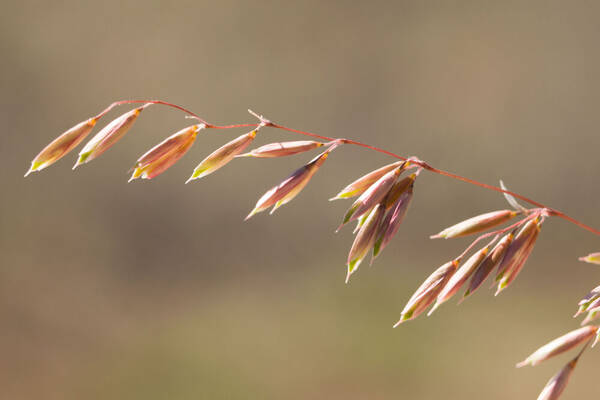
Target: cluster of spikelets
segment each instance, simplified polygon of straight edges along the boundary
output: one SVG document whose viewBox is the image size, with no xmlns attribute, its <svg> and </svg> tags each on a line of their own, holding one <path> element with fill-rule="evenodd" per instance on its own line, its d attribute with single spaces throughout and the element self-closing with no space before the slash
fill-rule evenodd
<svg viewBox="0 0 600 400">
<path fill-rule="evenodd" d="M 377 169 L 351 183 L 331 200 L 358 197 L 346 214 L 340 227 L 351 221 L 357 221 L 356 238 L 349 253 L 347 279 L 356 270 L 369 251 L 373 248 L 373 259 L 385 248 L 400 226 L 412 198 L 414 182 L 420 170 L 402 179 L 402 172 L 418 166 L 409 160 L 396 162 Z M 268 125 L 269 121 L 257 116 L 261 121 L 256 128 L 221 146 L 199 163 L 186 183 L 209 175 L 238 157 L 272 158 L 292 155 L 323 147 L 327 149 L 296 170 L 280 183 L 266 192 L 258 201 L 246 219 L 271 207 L 271 213 L 297 196 L 323 164 L 331 152 L 345 141 L 337 140 L 326 143 L 309 140 L 267 144 L 244 154 L 243 152 L 253 141 L 261 128 Z M 201 123 L 184 128 L 173 134 L 149 150 L 136 161 L 130 181 L 138 178 L 151 179 L 161 174 L 178 161 L 192 146 L 199 132 L 207 126 Z M 120 116 L 105 126 L 85 144 L 74 167 L 94 160 L 116 143 L 130 130 L 143 110 L 151 104 L 147 103 Z M 102 114 L 75 125 L 65 132 L 43 149 L 34 159 L 25 177 L 34 171 L 39 171 L 51 165 L 67 154 L 89 135 Z"/>
<path fill-rule="evenodd" d="M 559 398 L 563 392 L 570 378 L 579 359 L 588 346 L 591 341 L 594 340 L 592 347 L 594 347 L 600 339 L 600 326 L 593 326 L 589 325 L 572 331 L 548 343 L 537 350 L 523 361 L 517 364 L 518 368 L 529 365 L 534 366 L 550 358 L 572 349 L 584 343 L 584 345 L 580 352 L 571 360 L 555 375 L 550 379 L 543 389 L 537 400 L 555 400 Z M 586 325 L 595 319 L 600 315 L 600 285 L 588 293 L 578 304 L 579 307 L 574 317 L 576 317 L 586 312 L 588 313 L 587 317 L 583 320 L 582 325 Z M 579 260 L 595 264 L 600 264 L 600 253 L 593 253 L 585 257 L 581 257 Z"/>
<path fill-rule="evenodd" d="M 587 315 L 580 325 L 585 325 L 592 321 L 593 321 L 600 317 L 600 286 L 597 286 L 588 293 L 578 304 L 578 309 L 574 317 L 574 318 L 584 313 L 587 313 Z M 593 253 L 585 257 L 581 257 L 580 260 L 586 262 L 594 264 L 600 264 L 600 253 Z"/>
<path fill-rule="evenodd" d="M 286 156 L 300 153 L 326 146 L 326 150 L 311 161 L 297 170 L 288 178 L 261 197 L 249 217 L 272 206 L 274 210 L 292 200 L 304 187 L 324 162 L 331 151 L 339 145 L 341 141 L 326 143 L 314 141 L 298 141 L 268 144 L 244 154 L 241 153 L 252 143 L 260 129 L 268 124 L 265 119 L 257 127 L 222 146 L 206 157 L 194 170 L 187 182 L 207 176 L 224 166 L 236 157 L 246 157 L 269 158 Z M 173 134 L 149 150 L 136 161 L 130 181 L 138 178 L 151 179 L 163 173 L 180 159 L 194 143 L 199 132 L 207 127 L 205 123 L 199 123 L 185 128 Z M 118 117 L 103 128 L 85 144 L 74 167 L 91 161 L 98 157 L 112 146 L 130 130 L 142 111 L 151 104 L 147 103 Z M 97 121 L 104 114 L 100 115 L 80 123 L 65 132 L 43 149 L 33 160 L 30 168 L 25 176 L 34 171 L 39 171 L 53 164 L 72 150 L 91 132 Z"/>
<path fill-rule="evenodd" d="M 509 201 L 517 210 L 508 209 L 490 212 L 470 218 L 446 229 L 430 238 L 455 238 L 484 232 L 503 224 L 518 216 L 523 216 L 520 220 L 510 226 L 482 234 L 459 256 L 447 262 L 433 272 L 417 290 L 409 300 L 402 312 L 400 318 L 395 327 L 404 322 L 415 318 L 432 306 L 429 315 L 458 292 L 463 286 L 467 286 L 461 301 L 478 289 L 495 269 L 496 295 L 508 287 L 517 277 L 531 253 L 539 235 L 542 224 L 550 212 L 545 209 L 526 209 L 519 205 L 513 197 L 506 195 Z M 468 253 L 481 241 L 492 236 L 491 241 L 481 248 L 476 250 L 467 258 Z"/>
<path fill-rule="evenodd" d="M 515 198 L 505 193 L 507 200 L 514 209 L 495 211 L 473 217 L 443 230 L 432 238 L 453 238 L 476 234 L 481 234 L 463 253 L 435 270 L 415 292 L 402 311 L 400 319 L 393 327 L 417 317 L 431 306 L 428 315 L 466 286 L 462 300 L 477 290 L 495 269 L 496 295 L 508 287 L 519 274 L 532 251 L 545 218 L 552 216 L 553 210 L 542 208 L 527 209 L 517 203 Z M 371 251 L 371 263 L 388 244 L 401 225 L 413 196 L 414 183 L 424 164 L 415 157 L 384 166 L 361 177 L 342 189 L 332 200 L 356 198 L 346 213 L 338 230 L 346 224 L 356 220 L 355 238 L 347 258 L 346 282 Z M 324 142 L 310 140 L 273 143 L 242 153 L 253 141 L 261 128 L 274 125 L 269 121 L 251 112 L 260 120 L 253 130 L 240 136 L 217 149 L 200 162 L 186 183 L 209 175 L 238 157 L 272 158 L 293 155 L 324 147 L 324 151 L 296 170 L 287 178 L 266 192 L 246 218 L 271 208 L 271 213 L 297 196 L 323 164 L 331 152 L 347 140 L 341 139 Z M 163 173 L 180 159 L 192 146 L 199 132 L 209 126 L 198 118 L 200 123 L 179 130 L 149 150 L 136 161 L 130 181 L 138 178 L 151 179 Z M 582 351 L 548 382 L 537 400 L 557 399 L 562 392 L 580 356 L 595 334 L 597 342 L 600 326 L 585 326 L 548 343 L 516 366 L 533 365 L 586 342 Z M 93 160 L 110 148 L 130 130 L 143 110 L 153 103 L 167 103 L 155 101 L 146 103 L 118 117 L 104 127 L 84 145 L 73 168 Z M 66 155 L 85 139 L 114 103 L 103 112 L 72 127 L 46 146 L 34 159 L 25 176 L 48 167 Z M 580 301 L 576 316 L 586 312 L 585 325 L 600 316 L 600 285 Z M 600 253 L 594 253 L 580 260 L 600 265 Z M 479 242 L 490 238 L 490 242 L 467 257 Z M 501 229 L 491 230 L 515 218 L 520 217 L 517 222 Z"/>
<path fill-rule="evenodd" d="M 343 189 L 331 200 L 346 199 L 358 196 L 344 216 L 343 220 L 337 231 L 349 222 L 357 221 L 354 231 L 356 236 L 347 258 L 347 268 L 346 283 L 372 249 L 371 263 L 383 250 L 397 232 L 405 216 L 412 198 L 414 182 L 419 173 L 420 169 L 406 177 L 400 178 L 403 172 L 416 166 L 409 160 L 396 162 L 382 167 L 363 176 L 351 183 Z"/>
</svg>

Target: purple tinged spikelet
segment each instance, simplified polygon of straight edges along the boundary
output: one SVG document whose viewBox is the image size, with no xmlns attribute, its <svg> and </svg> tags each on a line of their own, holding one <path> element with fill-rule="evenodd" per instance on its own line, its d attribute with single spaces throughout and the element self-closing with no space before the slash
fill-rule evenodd
<svg viewBox="0 0 600 400">
<path fill-rule="evenodd" d="M 440 238 L 445 238 L 445 239 L 465 236 L 476 233 L 479 233 L 506 222 L 518 215 L 518 212 L 511 210 L 501 210 L 499 211 L 495 211 L 473 217 L 445 229 L 439 233 L 430 237 L 431 239 Z"/>
<path fill-rule="evenodd" d="M 32 172 L 41 170 L 51 165 L 63 157 L 68 153 L 87 137 L 97 122 L 97 118 L 91 118 L 74 126 L 63 133 L 46 146 L 33 160 L 30 168 L 24 177 L 26 177 Z"/>
<path fill-rule="evenodd" d="M 381 204 L 377 204 L 370 213 L 360 228 L 356 236 L 348 256 L 347 262 L 348 270 L 347 269 L 346 284 L 350 277 L 358 268 L 360 264 L 374 244 L 377 233 L 385 212 L 385 207 Z"/>
<path fill-rule="evenodd" d="M 399 199 L 401 195 L 410 189 L 412 189 L 414 183 L 416 179 L 417 175 L 413 173 L 409 176 L 402 179 L 396 182 L 390 190 L 385 199 L 385 209 L 388 210 L 391 208 L 396 206 Z"/>
<path fill-rule="evenodd" d="M 339 231 L 343 225 L 358 218 L 367 212 L 377 204 L 384 200 L 386 196 L 392 188 L 398 177 L 402 171 L 402 167 L 397 167 L 397 168 L 388 172 L 384 175 L 359 196 L 345 215 L 342 223 L 336 231 Z"/>
<path fill-rule="evenodd" d="M 576 317 L 587 310 L 591 303 L 600 297 L 600 286 L 598 286 L 591 291 L 581 300 L 580 300 L 578 304 L 579 308 L 577 312 L 573 317 L 575 318 Z"/>
<path fill-rule="evenodd" d="M 199 179 L 212 173 L 229 163 L 234 157 L 244 151 L 249 144 L 254 140 L 258 131 L 258 128 L 240 136 L 220 147 L 205 158 L 194 170 L 191 176 L 186 182 L 186 184 L 196 179 Z"/>
<path fill-rule="evenodd" d="M 268 191 L 259 199 L 254 208 L 244 220 L 247 220 L 257 213 L 264 211 L 273 205 L 271 214 L 279 207 L 289 202 L 307 185 L 310 180 L 327 158 L 329 154 L 336 146 L 332 146 L 324 152 L 316 157 L 308 163 L 295 171 L 287 178 L 282 182 Z"/>
<path fill-rule="evenodd" d="M 393 207 L 387 213 L 378 230 L 373 250 L 373 256 L 372 261 L 381 253 L 397 232 L 404 219 L 413 196 L 413 188 L 411 184 L 399 197 Z"/>
<path fill-rule="evenodd" d="M 272 143 L 264 145 L 245 154 L 236 155 L 236 157 L 246 157 L 267 158 L 271 158 L 287 156 L 309 151 L 322 146 L 326 144 L 325 143 L 313 141 L 290 141 L 286 142 Z"/>
<path fill-rule="evenodd" d="M 448 300 L 458 292 L 463 285 L 471 276 L 474 272 L 481 264 L 489 252 L 489 245 L 488 245 L 473 254 L 453 275 L 437 297 L 436 302 L 433 307 L 429 312 L 428 315 L 430 315 L 442 304 Z"/>
<path fill-rule="evenodd" d="M 129 181 L 139 178 L 146 179 L 151 179 L 159 175 L 174 164 L 187 152 L 194 142 L 199 131 L 205 128 L 204 124 L 190 126 L 183 129 L 170 136 L 166 139 L 148 151 L 137 160 L 131 177 Z"/>
<path fill-rule="evenodd" d="M 588 341 L 598 333 L 598 326 L 586 326 L 572 331 L 560 337 L 555 339 L 537 350 L 523 361 L 517 364 L 517 368 L 529 365 L 534 366 L 552 357 L 563 353 L 583 343 Z"/>
<path fill-rule="evenodd" d="M 399 167 L 403 166 L 404 168 L 408 167 L 409 162 L 400 161 L 382 167 L 365 175 L 351 183 L 343 189 L 334 197 L 329 200 L 331 201 L 341 199 L 345 199 L 357 196 L 363 193 L 383 176 L 389 172 Z"/>
<path fill-rule="evenodd" d="M 541 223 L 537 218 L 531 222 L 535 222 L 532 231 L 528 235 L 521 248 L 517 250 L 514 260 L 511 264 L 507 264 L 505 271 L 498 284 L 498 287 L 495 296 L 508 287 L 516 278 L 524 266 L 532 251 L 536 242 L 540 232 Z M 518 239 L 518 234 L 512 244 L 514 244 Z"/>
<path fill-rule="evenodd" d="M 532 219 L 526 222 L 515 236 L 512 242 L 511 242 L 501 263 L 499 264 L 495 280 L 499 281 L 503 278 L 507 271 L 513 268 L 519 261 L 523 251 L 529 241 L 535 230 L 539 230 L 538 223 L 538 218 Z"/>
<path fill-rule="evenodd" d="M 152 103 L 147 103 L 126 113 L 113 120 L 103 128 L 93 137 L 88 141 L 80 152 L 79 157 L 73 169 L 98 157 L 115 144 L 119 140 L 130 130 L 142 111 Z"/>
<path fill-rule="evenodd" d="M 394 327 L 398 326 L 404 322 L 415 318 L 434 302 L 439 294 L 458 267 L 460 260 L 458 259 L 446 263 L 433 272 L 417 290 L 409 300 L 401 313 L 401 317 Z"/>
<path fill-rule="evenodd" d="M 473 274 L 468 288 L 464 294 L 463 299 L 465 298 L 477 290 L 494 269 L 502 260 L 509 246 L 514 238 L 514 234 L 511 232 L 503 237 L 488 254 Z"/>
<path fill-rule="evenodd" d="M 549 380 L 536 400 L 558 400 L 562 394 L 567 385 L 577 363 L 582 353 L 578 355 L 568 363 L 555 375 Z"/>
</svg>

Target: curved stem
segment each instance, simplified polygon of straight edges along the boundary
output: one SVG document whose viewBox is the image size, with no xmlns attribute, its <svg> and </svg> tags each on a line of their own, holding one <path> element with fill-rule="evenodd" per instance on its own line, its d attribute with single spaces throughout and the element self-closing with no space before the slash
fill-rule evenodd
<svg viewBox="0 0 600 400">
<path fill-rule="evenodd" d="M 244 127 L 256 127 L 262 125 L 328 141 L 340 141 L 344 143 L 366 148 L 404 161 L 409 159 L 386 150 L 364 143 L 349 139 L 339 139 L 291 128 L 278 124 L 265 120 L 260 123 L 252 123 L 225 125 L 214 125 L 207 122 L 195 113 L 180 106 L 160 100 L 121 100 L 111 104 L 94 118 L 99 119 L 107 113 L 114 107 L 125 104 L 146 103 L 163 105 L 180 110 L 197 119 L 206 125 L 206 128 L 219 129 L 228 129 Z M 411 162 L 430 172 L 458 180 L 490 190 L 511 195 L 541 209 L 546 209 L 550 215 L 561 218 L 571 223 L 596 235 L 600 236 L 600 231 L 587 225 L 582 222 L 575 219 L 558 210 L 554 209 L 534 200 L 514 192 L 495 186 L 483 183 L 457 174 L 436 168 L 421 160 L 416 160 L 411 157 Z"/>
<path fill-rule="evenodd" d="M 208 126 L 206 128 L 213 128 L 214 126 L 210 125 L 203 119 L 198 115 L 189 110 L 177 105 L 160 100 L 122 100 L 120 101 L 114 102 L 111 104 L 95 117 L 95 119 L 99 119 L 102 117 L 115 107 L 120 105 L 129 104 L 147 103 L 148 104 L 158 104 L 163 105 L 177 109 L 184 112 L 198 120 Z"/>
</svg>

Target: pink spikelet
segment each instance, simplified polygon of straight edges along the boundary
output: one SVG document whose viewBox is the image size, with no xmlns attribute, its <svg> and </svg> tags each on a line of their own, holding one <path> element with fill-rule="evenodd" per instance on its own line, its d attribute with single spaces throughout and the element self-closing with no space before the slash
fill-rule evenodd
<svg viewBox="0 0 600 400">
<path fill-rule="evenodd" d="M 338 144 L 334 144 L 321 154 L 316 157 L 307 164 L 294 171 L 291 175 L 278 185 L 269 190 L 259 199 L 254 208 L 246 218 L 247 220 L 257 213 L 264 211 L 273 205 L 272 213 L 279 207 L 287 203 L 297 196 L 308 183 L 312 177 L 318 170 L 328 157 L 330 152 L 336 148 Z"/>
<path fill-rule="evenodd" d="M 73 169 L 98 157 L 115 144 L 119 140 L 130 130 L 142 111 L 151 104 L 147 103 L 122 115 L 112 121 L 102 129 L 89 141 L 85 145 L 79 154 L 79 157 Z"/>
<path fill-rule="evenodd" d="M 35 171 L 40 171 L 56 162 L 67 154 L 89 135 L 97 121 L 97 118 L 91 118 L 80 123 L 69 129 L 62 134 L 45 147 L 33 160 L 30 168 L 24 177 Z"/>
</svg>

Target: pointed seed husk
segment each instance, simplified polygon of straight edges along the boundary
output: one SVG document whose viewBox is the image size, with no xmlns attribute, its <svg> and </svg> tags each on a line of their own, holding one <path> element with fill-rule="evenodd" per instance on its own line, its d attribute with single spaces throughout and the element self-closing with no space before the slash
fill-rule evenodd
<svg viewBox="0 0 600 400">
<path fill-rule="evenodd" d="M 56 162 L 67 154 L 89 135 L 98 120 L 95 118 L 91 118 L 74 126 L 63 133 L 46 146 L 33 160 L 30 168 L 25 175 L 26 176 L 35 171 L 40 171 Z"/>
<path fill-rule="evenodd" d="M 358 268 L 358 267 L 369 251 L 373 246 L 377 232 L 383 218 L 385 211 L 383 204 L 377 204 L 369 214 L 364 223 L 359 230 L 356 236 L 348 256 L 347 263 L 347 271 L 346 284 L 351 276 Z"/>
<path fill-rule="evenodd" d="M 423 283 L 411 297 L 401 313 L 400 320 L 393 326 L 396 327 L 406 321 L 416 318 L 420 314 L 433 303 L 440 292 L 456 270 L 461 260 L 454 260 L 444 264 L 433 272 Z"/>
<path fill-rule="evenodd" d="M 343 189 L 334 197 L 329 200 L 331 201 L 341 199 L 345 199 L 361 195 L 365 191 L 387 173 L 399 167 L 404 165 L 404 168 L 408 167 L 408 162 L 400 161 L 384 166 L 361 177 L 351 183 Z"/>
<path fill-rule="evenodd" d="M 534 366 L 552 357 L 567 351 L 589 340 L 597 334 L 598 328 L 597 326 L 586 326 L 572 331 L 552 341 L 538 349 L 523 361 L 517 364 L 517 368 L 529 365 Z"/>
<path fill-rule="evenodd" d="M 98 157 L 115 144 L 119 140 L 130 130 L 142 111 L 151 104 L 147 103 L 144 105 L 129 111 L 110 122 L 88 141 L 80 152 L 79 157 L 73 169 Z"/>
<path fill-rule="evenodd" d="M 431 236 L 432 239 L 437 238 L 446 238 L 444 239 L 466 236 L 471 234 L 483 232 L 491 228 L 504 223 L 519 214 L 513 210 L 501 210 L 487 213 L 473 217 L 447 228 L 435 235 Z"/>
<path fill-rule="evenodd" d="M 236 157 L 246 157 L 267 158 L 271 158 L 287 156 L 309 151 L 322 146 L 326 144 L 325 143 L 313 141 L 290 141 L 288 142 L 270 143 L 254 149 L 247 153 L 236 155 Z"/>
<path fill-rule="evenodd" d="M 508 248 L 514 237 L 514 233 L 511 232 L 503 237 L 487 255 L 472 276 L 469 286 L 464 295 L 463 299 L 471 294 L 480 287 L 485 280 L 491 273 L 496 266 L 501 262 Z"/>
<path fill-rule="evenodd" d="M 266 192 L 257 202 L 254 208 L 246 218 L 247 220 L 257 213 L 264 211 L 273 205 L 272 213 L 279 207 L 289 202 L 307 185 L 310 180 L 327 158 L 333 147 L 331 147 L 324 152 L 316 157 L 307 164 L 294 171 L 291 175 L 279 184 Z"/>
</svg>

